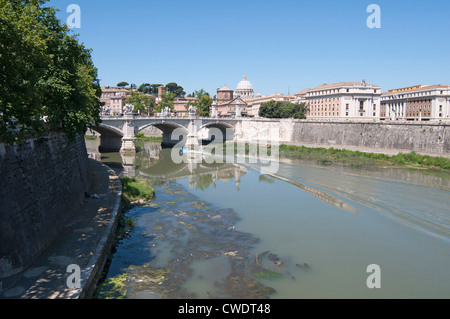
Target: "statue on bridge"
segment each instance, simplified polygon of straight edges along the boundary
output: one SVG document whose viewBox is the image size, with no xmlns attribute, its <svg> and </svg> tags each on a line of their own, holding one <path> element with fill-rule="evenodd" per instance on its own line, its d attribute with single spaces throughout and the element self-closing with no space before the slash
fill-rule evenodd
<svg viewBox="0 0 450 319">
<path fill-rule="evenodd" d="M 166 106 L 163 111 L 162 115 L 164 116 L 162 117 L 170 117 L 171 113 L 171 112 L 170 108 Z"/>
<path fill-rule="evenodd" d="M 128 103 L 129 104 L 125 104 L 124 109 L 123 107 L 124 114 L 132 114 L 134 107 L 133 105 Z"/>
<path fill-rule="evenodd" d="M 189 115 L 191 115 L 195 116 L 197 109 L 194 105 L 190 105 L 189 108 Z"/>
</svg>

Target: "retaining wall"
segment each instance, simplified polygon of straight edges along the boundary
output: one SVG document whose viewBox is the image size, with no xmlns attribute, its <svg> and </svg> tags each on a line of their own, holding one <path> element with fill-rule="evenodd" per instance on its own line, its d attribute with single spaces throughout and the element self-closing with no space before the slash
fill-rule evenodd
<svg viewBox="0 0 450 319">
<path fill-rule="evenodd" d="M 242 120 L 242 131 L 245 139 L 251 141 L 258 137 L 264 139 L 277 140 L 281 143 L 329 145 L 363 147 L 363 148 L 404 150 L 438 154 L 450 154 L 450 123 L 420 122 L 388 122 L 382 121 L 360 122 L 297 120 L 288 119 L 279 120 L 258 119 L 260 120 Z"/>
<path fill-rule="evenodd" d="M 74 210 L 81 205 L 85 191 L 89 189 L 92 177 L 89 170 L 88 159 L 84 138 L 81 136 L 71 143 L 64 134 L 53 133 L 44 137 L 33 139 L 11 146 L 0 143 L 0 278 L 11 276 L 21 271 L 46 249 L 61 230 Z"/>
</svg>

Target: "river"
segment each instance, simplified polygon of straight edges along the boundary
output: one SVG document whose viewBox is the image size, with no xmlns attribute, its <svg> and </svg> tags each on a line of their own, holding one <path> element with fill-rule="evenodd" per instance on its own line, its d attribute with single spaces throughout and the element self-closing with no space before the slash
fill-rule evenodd
<svg viewBox="0 0 450 319">
<path fill-rule="evenodd" d="M 98 140 L 87 140 L 87 147 L 90 154 L 116 170 L 119 174 L 148 179 L 155 183 L 156 197 L 150 204 L 131 209 L 126 215 L 134 221 L 134 226 L 128 236 L 120 241 L 112 258 L 106 279 L 98 298 L 309 298 L 450 298 L 450 179 L 448 174 L 414 169 L 372 167 L 351 168 L 340 165 L 322 166 L 312 162 L 284 161 L 279 163 L 276 172 L 264 173 L 262 163 L 212 163 L 205 159 L 200 163 L 173 163 L 170 149 L 163 149 L 156 143 L 144 143 L 136 156 L 124 156 L 117 153 L 98 154 Z"/>
</svg>

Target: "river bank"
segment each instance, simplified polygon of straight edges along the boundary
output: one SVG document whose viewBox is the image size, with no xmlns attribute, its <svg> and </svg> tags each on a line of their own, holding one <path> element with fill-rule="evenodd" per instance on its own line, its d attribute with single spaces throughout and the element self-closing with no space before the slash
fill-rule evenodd
<svg viewBox="0 0 450 319">
<path fill-rule="evenodd" d="M 352 149 L 346 148 L 336 148 L 328 146 L 310 145 L 291 145 L 279 144 L 278 154 L 281 160 L 285 159 L 296 160 L 316 161 L 319 165 L 330 165 L 338 163 L 346 165 L 351 168 L 361 168 L 366 165 L 387 166 L 391 167 L 440 170 L 450 172 L 450 155 L 424 154 L 420 154 L 413 151 L 405 153 L 399 150 L 378 150 L 365 148 L 364 151 L 357 148 Z M 249 155 L 250 149 L 249 144 L 245 144 L 245 155 Z M 234 142 L 235 150 L 237 150 L 238 144 Z M 271 146 L 266 151 L 270 154 Z"/>
<path fill-rule="evenodd" d="M 83 199 L 81 207 L 73 210 L 71 220 L 65 225 L 64 229 L 45 252 L 41 255 L 24 271 L 14 276 L 2 279 L 0 283 L 0 299 L 81 299 L 90 297 L 95 288 L 107 259 L 119 219 L 120 201 L 122 190 L 121 184 L 115 172 L 104 164 L 94 160 L 88 160 L 92 174 L 92 184 L 89 190 L 90 196 Z M 77 273 L 81 277 L 77 281 Z"/>
</svg>

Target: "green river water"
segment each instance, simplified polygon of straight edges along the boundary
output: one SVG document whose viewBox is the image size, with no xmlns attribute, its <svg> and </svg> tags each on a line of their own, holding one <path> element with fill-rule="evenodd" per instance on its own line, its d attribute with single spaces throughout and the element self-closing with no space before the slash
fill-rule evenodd
<svg viewBox="0 0 450 319">
<path fill-rule="evenodd" d="M 98 141 L 87 140 L 88 152 L 123 175 L 149 179 L 155 184 L 156 196 L 149 204 L 131 209 L 126 215 L 135 222 L 128 236 L 119 242 L 113 255 L 105 281 L 97 291 L 97 298 L 367 298 L 450 298 L 450 179 L 447 173 L 395 168 L 371 167 L 353 169 L 338 165 L 322 166 L 312 163 L 290 161 L 279 163 L 276 171 L 269 174 L 262 172 L 263 165 L 258 163 L 213 163 L 205 160 L 200 163 L 174 163 L 171 159 L 171 149 L 163 149 L 156 143 L 144 143 L 136 156 L 124 156 L 117 153 L 97 153 Z M 372 272 L 368 269 L 369 265 L 379 265 L 377 281 L 379 288 L 368 288 L 368 279 Z"/>
</svg>

